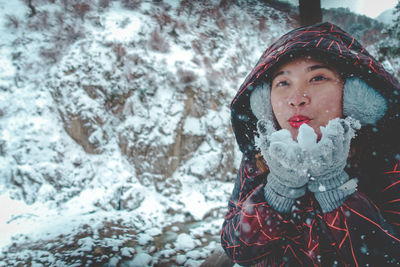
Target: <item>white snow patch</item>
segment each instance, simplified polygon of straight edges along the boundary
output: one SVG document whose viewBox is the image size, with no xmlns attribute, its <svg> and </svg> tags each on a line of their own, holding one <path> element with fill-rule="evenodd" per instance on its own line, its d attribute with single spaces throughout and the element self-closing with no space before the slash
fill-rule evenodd
<svg viewBox="0 0 400 267">
<path fill-rule="evenodd" d="M 11 82 L 13 79 L 16 73 L 15 67 L 13 65 L 10 59 L 11 57 L 11 51 L 8 49 L 4 47 L 0 47 L 0 86 L 8 87 Z"/>
<path fill-rule="evenodd" d="M 129 264 L 129 266 L 136 267 L 138 267 L 149 266 L 152 259 L 152 258 L 149 254 L 145 253 L 138 253 L 134 258 Z"/>
<path fill-rule="evenodd" d="M 138 233 L 137 240 L 140 245 L 145 245 L 152 241 L 153 241 L 153 237 L 147 234 L 143 233 L 139 234 Z"/>
<path fill-rule="evenodd" d="M 304 150 L 312 150 L 317 144 L 317 135 L 312 127 L 311 127 L 305 123 L 300 126 L 299 131 L 297 138 L 299 146 Z"/>
<path fill-rule="evenodd" d="M 185 255 L 178 255 L 176 258 L 176 263 L 180 265 L 183 265 L 187 259 Z"/>
<path fill-rule="evenodd" d="M 123 9 L 115 9 L 109 12 L 106 17 L 104 22 L 105 26 L 105 30 L 103 32 L 106 41 L 122 42 L 126 43 L 136 38 L 136 35 L 142 25 L 142 22 L 139 15 L 131 11 Z"/>
<path fill-rule="evenodd" d="M 174 244 L 175 245 L 175 249 L 180 250 L 188 251 L 193 249 L 199 244 L 198 240 L 193 239 L 191 236 L 185 233 L 181 233 L 183 234 L 178 235 L 177 239 Z"/>
<path fill-rule="evenodd" d="M 320 184 L 318 188 L 319 191 L 321 192 L 325 192 L 326 191 L 326 187 L 324 185 Z"/>
<path fill-rule="evenodd" d="M 193 57 L 193 51 L 184 49 L 179 46 L 174 44 L 175 45 L 171 45 L 171 48 L 169 53 L 168 54 L 164 54 L 158 53 L 160 54 L 155 54 L 156 58 L 161 62 L 161 61 L 165 60 L 166 63 L 168 68 L 172 69 L 176 68 L 177 63 L 178 64 L 183 63 L 187 66 L 191 66 L 195 67 L 194 63 L 191 61 Z M 205 72 L 201 72 L 199 73 L 203 73 Z"/>
<path fill-rule="evenodd" d="M 184 124 L 183 129 L 183 133 L 186 134 L 190 134 L 200 136 L 204 135 L 206 133 L 205 130 L 204 126 L 201 120 L 201 119 L 193 117 L 187 117 Z"/>
<path fill-rule="evenodd" d="M 135 253 L 135 249 L 127 247 L 123 247 L 120 252 L 121 256 L 131 258 L 134 253 Z"/>
<path fill-rule="evenodd" d="M 203 194 L 199 192 L 194 188 L 193 189 L 195 190 L 186 193 L 180 197 L 181 201 L 185 206 L 185 210 L 189 211 L 194 217 L 195 219 L 200 220 L 204 217 L 204 215 L 208 212 L 210 208 L 209 203 L 207 203 Z"/>
</svg>

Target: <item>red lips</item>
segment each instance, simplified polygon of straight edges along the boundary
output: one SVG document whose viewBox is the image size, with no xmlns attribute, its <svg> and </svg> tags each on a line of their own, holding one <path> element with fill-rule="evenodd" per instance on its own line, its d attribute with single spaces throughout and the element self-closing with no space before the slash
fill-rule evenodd
<svg viewBox="0 0 400 267">
<path fill-rule="evenodd" d="M 290 125 L 295 128 L 299 128 L 303 123 L 307 123 L 307 124 L 312 120 L 309 117 L 301 115 L 295 115 L 288 120 Z"/>
</svg>

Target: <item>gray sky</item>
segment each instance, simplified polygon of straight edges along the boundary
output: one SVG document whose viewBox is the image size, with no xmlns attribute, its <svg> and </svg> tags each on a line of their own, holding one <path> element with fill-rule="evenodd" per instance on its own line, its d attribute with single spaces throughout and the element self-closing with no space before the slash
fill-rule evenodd
<svg viewBox="0 0 400 267">
<path fill-rule="evenodd" d="M 397 4 L 398 0 L 321 0 L 321 4 L 322 8 L 335 8 L 340 7 L 349 8 L 352 12 L 363 14 L 372 18 L 376 17 L 384 11 L 388 9 L 392 8 Z M 295 5 L 298 5 L 298 0 L 281 0 L 285 2 L 289 2 Z"/>
</svg>

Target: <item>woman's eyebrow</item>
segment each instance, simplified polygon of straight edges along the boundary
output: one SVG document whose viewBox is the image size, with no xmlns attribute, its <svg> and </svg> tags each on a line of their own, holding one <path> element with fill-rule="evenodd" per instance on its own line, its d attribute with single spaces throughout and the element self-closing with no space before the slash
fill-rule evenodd
<svg viewBox="0 0 400 267">
<path fill-rule="evenodd" d="M 312 71 L 318 69 L 322 69 L 320 68 L 325 69 L 332 70 L 332 68 L 330 66 L 326 65 L 314 65 L 309 67 L 308 66 L 307 71 Z"/>
<path fill-rule="evenodd" d="M 283 71 L 280 71 L 276 73 L 272 76 L 271 81 L 273 81 L 277 76 L 286 74 L 290 74 L 290 71 L 285 70 L 281 70 Z"/>
</svg>

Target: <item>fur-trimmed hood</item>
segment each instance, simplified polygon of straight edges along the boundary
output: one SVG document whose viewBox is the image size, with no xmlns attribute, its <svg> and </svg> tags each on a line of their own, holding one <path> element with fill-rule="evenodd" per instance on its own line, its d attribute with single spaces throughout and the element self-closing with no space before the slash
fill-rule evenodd
<svg viewBox="0 0 400 267">
<path fill-rule="evenodd" d="M 231 104 L 231 119 L 236 139 L 242 152 L 249 158 L 253 158 L 257 151 L 254 144 L 254 136 L 256 132 L 257 119 L 250 107 L 250 96 L 253 90 L 261 83 L 269 80 L 271 75 L 279 64 L 290 58 L 307 55 L 326 58 L 339 66 L 340 71 L 360 78 L 386 99 L 387 109 L 384 116 L 376 123 L 363 126 L 357 137 L 359 143 L 370 148 L 362 152 L 372 153 L 374 158 L 378 157 L 383 161 L 388 161 L 400 151 L 400 84 L 392 75 L 388 73 L 376 59 L 370 55 L 360 43 L 354 38 L 335 25 L 326 22 L 296 29 L 284 35 L 269 47 L 261 57 L 256 65 L 240 87 Z"/>
</svg>

